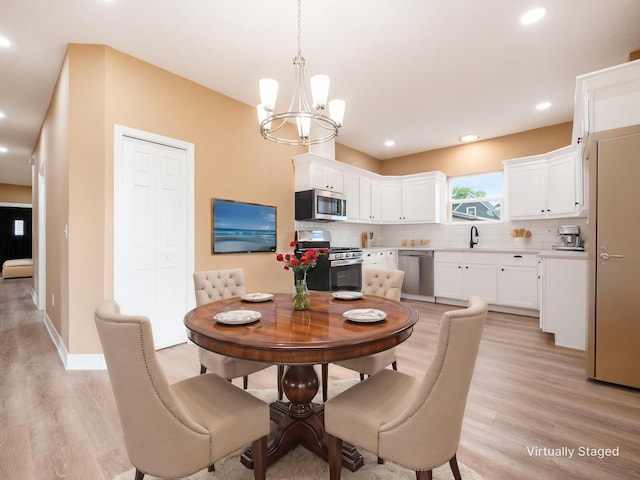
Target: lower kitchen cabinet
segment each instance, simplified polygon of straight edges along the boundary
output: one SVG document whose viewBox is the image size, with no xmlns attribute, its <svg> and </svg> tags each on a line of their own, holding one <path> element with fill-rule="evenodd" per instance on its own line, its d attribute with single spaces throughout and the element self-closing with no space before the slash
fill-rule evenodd
<svg viewBox="0 0 640 480">
<path fill-rule="evenodd" d="M 533 254 L 518 254 L 502 253 L 498 255 L 498 304 L 505 306 L 530 309 L 538 309 L 538 279 L 537 256 Z"/>
<path fill-rule="evenodd" d="M 586 350 L 587 306 L 587 293 L 588 263 L 586 258 L 566 258 L 542 257 L 540 265 L 541 285 L 540 326 L 543 331 L 555 334 L 555 345 L 582 350 Z"/>
<path fill-rule="evenodd" d="M 489 303 L 496 304 L 497 298 L 496 253 L 489 253 L 443 252 L 437 251 L 434 256 L 434 291 L 435 297 L 466 300 L 472 296 L 480 296 Z"/>
</svg>

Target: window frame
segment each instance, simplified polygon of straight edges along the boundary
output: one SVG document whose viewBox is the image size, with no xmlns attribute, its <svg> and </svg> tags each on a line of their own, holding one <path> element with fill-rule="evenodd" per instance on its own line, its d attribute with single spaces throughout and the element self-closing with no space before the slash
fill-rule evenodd
<svg viewBox="0 0 640 480">
<path fill-rule="evenodd" d="M 505 223 L 504 215 L 505 179 L 504 169 L 500 170 L 472 173 L 447 177 L 447 224 L 452 225 L 470 224 L 474 222 L 493 223 Z M 478 177 L 492 174 L 500 174 L 502 196 L 490 196 L 477 198 L 457 199 L 452 199 L 452 182 L 463 177 Z M 494 219 L 477 217 L 473 220 L 454 221 L 453 218 L 454 205 L 461 205 L 473 203 L 480 203 L 483 202 L 498 202 L 500 210 L 500 219 Z"/>
</svg>

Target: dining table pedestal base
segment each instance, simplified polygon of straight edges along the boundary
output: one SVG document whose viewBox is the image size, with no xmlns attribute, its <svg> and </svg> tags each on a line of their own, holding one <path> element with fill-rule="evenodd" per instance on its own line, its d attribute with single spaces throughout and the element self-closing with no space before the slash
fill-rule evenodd
<svg viewBox="0 0 640 480">
<path fill-rule="evenodd" d="M 277 430 L 269 442 L 267 449 L 267 465 L 271 464 L 299 445 L 303 446 L 328 462 L 328 450 L 324 425 L 324 405 L 310 402 L 318 392 L 318 377 L 313 365 L 292 365 L 287 368 L 282 380 L 283 390 L 290 402 L 276 401 L 270 404 L 270 418 L 277 426 Z M 354 446 L 345 442 L 342 449 L 343 459 L 343 466 L 353 472 L 359 469 L 364 463 L 363 458 Z M 241 454 L 241 461 L 247 468 L 253 468 L 253 456 L 250 446 Z"/>
</svg>

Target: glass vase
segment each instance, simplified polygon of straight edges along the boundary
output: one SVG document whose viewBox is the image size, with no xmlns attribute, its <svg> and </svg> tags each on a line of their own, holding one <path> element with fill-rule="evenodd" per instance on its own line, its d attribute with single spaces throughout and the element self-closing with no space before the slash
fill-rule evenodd
<svg viewBox="0 0 640 480">
<path fill-rule="evenodd" d="M 291 296 L 292 305 L 295 310 L 308 310 L 310 305 L 310 294 L 307 286 L 306 275 L 306 271 L 300 271 L 298 272 L 294 271 L 294 287 Z"/>
</svg>

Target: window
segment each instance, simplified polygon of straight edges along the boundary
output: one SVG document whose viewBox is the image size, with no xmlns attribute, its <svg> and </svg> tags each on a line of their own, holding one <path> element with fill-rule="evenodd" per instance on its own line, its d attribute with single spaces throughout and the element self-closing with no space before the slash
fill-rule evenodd
<svg viewBox="0 0 640 480">
<path fill-rule="evenodd" d="M 14 220 L 14 236 L 24 236 L 24 220 Z"/>
<path fill-rule="evenodd" d="M 501 207 L 503 195 L 503 172 L 495 172 L 453 177 L 449 177 L 449 223 L 457 223 L 487 221 L 501 221 Z"/>
</svg>

